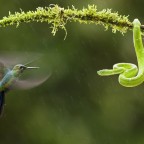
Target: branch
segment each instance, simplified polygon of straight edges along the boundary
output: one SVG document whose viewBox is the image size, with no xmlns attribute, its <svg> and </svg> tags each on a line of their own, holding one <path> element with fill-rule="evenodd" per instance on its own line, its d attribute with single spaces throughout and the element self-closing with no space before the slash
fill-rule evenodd
<svg viewBox="0 0 144 144">
<path fill-rule="evenodd" d="M 101 11 L 97 11 L 96 5 L 88 5 L 88 7 L 81 10 L 78 10 L 73 6 L 70 8 L 65 9 L 58 6 L 59 5 L 53 5 L 53 4 L 48 7 L 43 8 L 41 7 L 37 8 L 35 11 L 31 11 L 25 12 L 21 10 L 20 12 L 15 12 L 15 14 L 11 14 L 9 11 L 9 16 L 5 17 L 3 17 L 0 21 L 0 27 L 5 27 L 11 25 L 16 25 L 17 27 L 22 23 L 24 22 L 27 23 L 35 21 L 36 22 L 46 22 L 51 25 L 52 30 L 52 34 L 55 35 L 58 30 L 58 28 L 66 30 L 65 31 L 67 35 L 67 32 L 65 26 L 69 20 L 70 23 L 71 22 L 77 22 L 87 24 L 99 24 L 104 26 L 106 30 L 110 27 L 112 28 L 112 32 L 116 33 L 114 32 L 118 31 L 122 33 L 122 34 L 126 33 L 128 29 L 132 29 L 133 25 L 132 22 L 129 21 L 128 16 L 123 16 L 118 14 L 118 12 L 111 12 L 111 9 L 105 9 Z M 144 29 L 144 26 L 141 26 L 141 29 Z"/>
</svg>

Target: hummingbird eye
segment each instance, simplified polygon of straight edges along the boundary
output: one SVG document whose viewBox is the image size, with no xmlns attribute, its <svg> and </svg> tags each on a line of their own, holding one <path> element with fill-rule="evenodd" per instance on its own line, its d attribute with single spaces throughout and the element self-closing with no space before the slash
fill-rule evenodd
<svg viewBox="0 0 144 144">
<path fill-rule="evenodd" d="M 23 68 L 23 66 L 18 67 L 22 70 Z"/>
</svg>

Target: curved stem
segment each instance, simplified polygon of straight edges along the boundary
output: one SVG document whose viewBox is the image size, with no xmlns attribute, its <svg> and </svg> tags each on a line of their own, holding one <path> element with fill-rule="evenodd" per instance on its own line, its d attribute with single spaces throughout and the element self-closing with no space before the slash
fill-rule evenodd
<svg viewBox="0 0 144 144">
<path fill-rule="evenodd" d="M 20 26 L 18 25 L 24 22 L 27 23 L 35 21 L 36 22 L 47 22 L 48 24 L 52 24 L 51 29 L 52 27 L 52 34 L 55 35 L 55 34 L 58 30 L 58 28 L 64 29 L 66 32 L 66 30 L 65 26 L 67 22 L 77 22 L 85 24 L 99 24 L 105 27 L 105 29 L 109 29 L 107 28 L 110 27 L 112 28 L 112 32 L 120 31 L 122 34 L 127 32 L 128 29 L 132 29 L 132 22 L 129 21 L 128 16 L 123 16 L 118 14 L 118 12 L 112 12 L 111 9 L 104 9 L 100 11 L 97 11 L 97 6 L 95 5 L 88 5 L 88 7 L 80 10 L 76 9 L 73 5 L 72 8 L 69 8 L 69 7 L 65 9 L 56 5 L 51 5 L 48 7 L 43 8 L 41 7 L 37 8 L 35 11 L 31 11 L 25 12 L 21 10 L 21 12 L 15 12 L 15 14 L 13 14 L 9 13 L 9 16 L 5 17 L 3 17 L 0 21 L 0 27 L 5 27 L 11 25 L 15 25 Z"/>
</svg>

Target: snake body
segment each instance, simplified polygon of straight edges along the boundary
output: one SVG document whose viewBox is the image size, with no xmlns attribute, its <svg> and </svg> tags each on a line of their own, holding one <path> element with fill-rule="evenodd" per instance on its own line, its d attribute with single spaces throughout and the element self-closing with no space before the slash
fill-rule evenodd
<svg viewBox="0 0 144 144">
<path fill-rule="evenodd" d="M 106 69 L 100 70 L 96 73 L 101 76 L 107 76 L 112 75 L 119 74 L 119 76 L 118 80 L 121 85 L 127 87 L 134 87 L 139 85 L 144 82 L 144 49 L 142 41 L 141 30 L 140 28 L 141 24 L 139 20 L 138 19 L 134 19 L 133 24 L 133 38 L 134 46 L 137 58 L 138 64 L 138 68 L 135 64 L 129 63 L 118 63 L 113 66 L 113 69 Z"/>
</svg>

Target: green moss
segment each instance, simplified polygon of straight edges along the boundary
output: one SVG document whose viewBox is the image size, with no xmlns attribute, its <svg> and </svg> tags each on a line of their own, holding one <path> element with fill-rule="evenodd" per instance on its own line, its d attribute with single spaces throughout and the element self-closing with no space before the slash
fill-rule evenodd
<svg viewBox="0 0 144 144">
<path fill-rule="evenodd" d="M 36 22 L 46 22 L 52 26 L 50 26 L 52 29 L 52 34 L 55 35 L 59 28 L 65 30 L 65 31 L 67 35 L 67 32 L 65 26 L 68 21 L 73 22 L 77 22 L 85 24 L 99 24 L 104 26 L 106 30 L 110 27 L 112 28 L 112 32 L 120 31 L 122 34 L 127 32 L 127 30 L 132 28 L 132 23 L 128 20 L 128 16 L 122 16 L 117 13 L 119 12 L 112 12 L 111 9 L 105 9 L 101 11 L 97 11 L 97 9 L 95 5 L 88 5 L 88 7 L 81 10 L 76 9 L 73 5 L 72 8 L 68 8 L 66 9 L 62 8 L 57 5 L 51 5 L 53 6 L 43 8 L 41 7 L 37 8 L 35 11 L 31 11 L 25 12 L 21 10 L 20 12 L 15 12 L 15 14 L 11 14 L 9 11 L 9 16 L 5 17 L 3 17 L 0 21 L 0 27 L 5 27 L 11 25 L 16 25 L 17 27 L 22 23 L 24 22 L 27 23 L 35 21 Z"/>
</svg>

